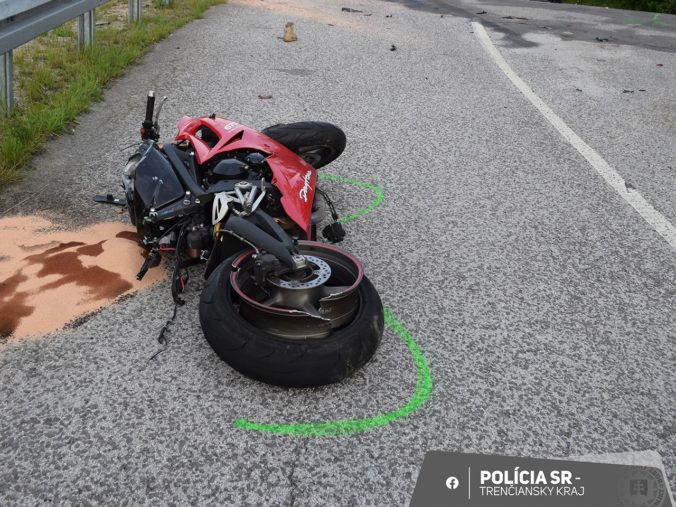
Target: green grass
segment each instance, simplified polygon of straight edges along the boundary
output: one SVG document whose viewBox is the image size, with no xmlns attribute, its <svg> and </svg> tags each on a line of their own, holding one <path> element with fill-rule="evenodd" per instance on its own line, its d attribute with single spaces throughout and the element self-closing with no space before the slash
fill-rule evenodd
<svg viewBox="0 0 676 507">
<path fill-rule="evenodd" d="M 565 0 L 565 3 L 591 5 L 605 7 L 624 9 L 644 11 L 662 13 L 669 13 L 676 14 L 676 0 Z"/>
<path fill-rule="evenodd" d="M 110 23 L 97 28 L 96 45 L 83 51 L 78 51 L 74 21 L 59 27 L 15 51 L 15 93 L 18 105 L 12 115 L 0 119 L 0 188 L 19 179 L 34 154 L 41 149 L 46 139 L 69 130 L 81 112 L 85 111 L 93 101 L 101 101 L 104 85 L 121 74 L 127 66 L 140 58 L 152 44 L 166 37 L 177 28 L 194 19 L 200 18 L 208 8 L 226 0 L 175 0 L 170 7 L 161 6 L 156 2 L 144 8 L 142 24 L 128 28 L 126 18 L 127 0 L 114 0 L 97 9 L 97 20 Z"/>
</svg>

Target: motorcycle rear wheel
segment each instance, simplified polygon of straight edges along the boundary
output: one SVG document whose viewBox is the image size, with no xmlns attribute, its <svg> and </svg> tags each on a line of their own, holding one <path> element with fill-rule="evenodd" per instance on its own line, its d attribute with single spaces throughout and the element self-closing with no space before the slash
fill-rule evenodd
<svg viewBox="0 0 676 507">
<path fill-rule="evenodd" d="M 358 297 L 358 307 L 349 322 L 331 331 L 327 337 L 306 338 L 301 336 L 285 337 L 261 329 L 265 323 L 258 326 L 243 315 L 242 309 L 246 304 L 241 299 L 233 286 L 232 263 L 227 261 L 216 268 L 207 281 L 200 299 L 200 321 L 207 341 L 218 355 L 233 368 L 246 376 L 274 385 L 294 387 L 312 387 L 341 381 L 365 365 L 374 355 L 382 337 L 384 325 L 383 308 L 379 295 L 370 281 L 364 275 L 355 290 Z"/>
<path fill-rule="evenodd" d="M 307 121 L 285 124 L 279 124 L 265 128 L 262 133 L 273 139 L 291 150 L 317 169 L 321 168 L 334 160 L 344 151 L 346 144 L 346 137 L 343 131 L 338 127 L 329 123 Z"/>
</svg>

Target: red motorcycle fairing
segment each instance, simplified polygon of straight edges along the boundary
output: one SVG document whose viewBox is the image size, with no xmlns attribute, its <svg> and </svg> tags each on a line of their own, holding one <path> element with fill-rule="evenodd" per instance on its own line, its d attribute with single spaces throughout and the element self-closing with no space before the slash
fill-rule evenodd
<svg viewBox="0 0 676 507">
<path fill-rule="evenodd" d="M 282 195 L 281 203 L 286 213 L 306 234 L 308 240 L 311 236 L 311 217 L 317 178 L 316 170 L 303 159 L 281 144 L 258 131 L 220 117 L 207 117 L 193 118 L 185 116 L 178 121 L 176 141 L 187 140 L 193 147 L 197 164 L 203 164 L 219 154 L 245 149 L 263 152 L 268 155 L 266 160 L 273 173 L 272 184 L 276 186 Z M 218 140 L 212 147 L 195 135 L 202 125 L 214 133 Z"/>
</svg>

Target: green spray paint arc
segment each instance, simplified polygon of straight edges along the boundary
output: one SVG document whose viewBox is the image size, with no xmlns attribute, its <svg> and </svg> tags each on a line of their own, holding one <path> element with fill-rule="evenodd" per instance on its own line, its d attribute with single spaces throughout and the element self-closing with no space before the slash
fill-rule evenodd
<svg viewBox="0 0 676 507">
<path fill-rule="evenodd" d="M 416 386 L 413 394 L 404 406 L 386 413 L 360 419 L 313 422 L 303 423 L 262 423 L 241 419 L 234 420 L 234 425 L 239 428 L 286 435 L 319 437 L 347 435 L 383 426 L 408 415 L 422 406 L 430 397 L 433 387 L 433 381 L 429 366 L 422 351 L 412 336 L 400 321 L 391 313 L 389 309 L 385 308 L 384 313 L 385 324 L 402 340 L 409 350 L 416 368 Z M 349 184 L 370 190 L 375 194 L 374 200 L 366 207 L 340 220 L 341 223 L 346 223 L 367 214 L 383 202 L 384 194 L 382 189 L 377 185 L 335 175 L 321 174 L 320 179 Z"/>
<path fill-rule="evenodd" d="M 351 185 L 370 190 L 376 195 L 375 199 L 367 206 L 350 215 L 343 217 L 339 221 L 342 225 L 369 213 L 382 203 L 384 197 L 384 193 L 381 187 L 370 183 L 334 175 L 325 174 L 321 173 L 320 178 L 321 180 L 334 181 Z"/>
<path fill-rule="evenodd" d="M 408 347 L 416 367 L 416 386 L 413 395 L 405 405 L 395 410 L 383 414 L 361 419 L 303 423 L 284 423 L 280 424 L 252 422 L 244 419 L 237 419 L 234 423 L 238 428 L 298 436 L 337 436 L 360 432 L 389 424 L 394 421 L 408 415 L 423 405 L 430 396 L 433 386 L 433 382 L 430 370 L 422 351 L 411 335 L 389 310 L 384 309 L 385 324 L 396 333 Z"/>
<path fill-rule="evenodd" d="M 627 25 L 638 26 L 651 26 L 672 27 L 676 27 L 676 23 L 669 22 L 665 21 L 661 21 L 663 14 L 661 13 L 655 13 L 650 20 L 646 20 L 635 18 L 624 20 L 623 24 Z"/>
</svg>

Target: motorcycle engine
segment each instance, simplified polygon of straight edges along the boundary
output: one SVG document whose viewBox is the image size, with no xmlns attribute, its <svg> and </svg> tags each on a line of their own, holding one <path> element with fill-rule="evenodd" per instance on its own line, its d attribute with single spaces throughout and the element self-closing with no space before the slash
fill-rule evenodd
<svg viewBox="0 0 676 507">
<path fill-rule="evenodd" d="M 258 152 L 246 153 L 230 153 L 227 158 L 224 158 L 209 164 L 203 169 L 207 184 L 210 185 L 222 180 L 226 179 L 246 180 L 259 179 L 265 175 L 267 167 L 265 162 L 266 156 Z"/>
<path fill-rule="evenodd" d="M 235 158 L 229 158 L 227 159 L 223 159 L 216 163 L 209 173 L 209 182 L 212 183 L 224 179 L 246 179 L 249 167 L 245 162 Z"/>
</svg>

